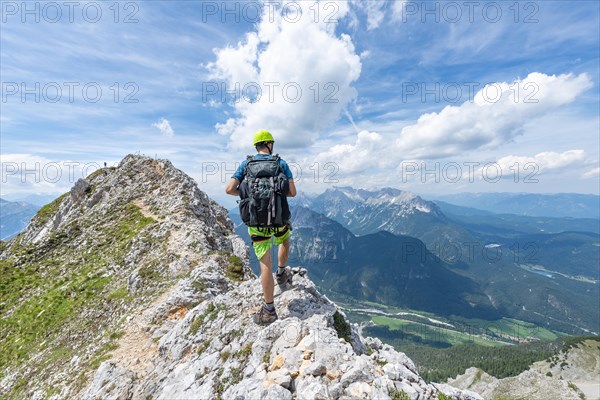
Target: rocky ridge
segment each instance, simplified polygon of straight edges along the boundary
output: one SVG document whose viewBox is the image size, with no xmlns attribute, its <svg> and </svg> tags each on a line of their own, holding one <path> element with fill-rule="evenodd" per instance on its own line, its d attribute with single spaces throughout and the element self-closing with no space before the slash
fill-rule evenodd
<svg viewBox="0 0 600 400">
<path fill-rule="evenodd" d="M 481 394 L 484 399 L 495 399 L 499 398 L 514 399 L 525 398 L 534 400 L 555 399 L 577 399 L 600 400 L 600 384 L 598 380 L 600 373 L 600 340 L 588 340 L 566 347 L 548 359 L 533 363 L 528 370 L 516 376 L 498 379 L 477 368 L 469 368 L 461 375 L 448 381 L 452 386 L 476 391 Z"/>
<path fill-rule="evenodd" d="M 196 303 L 235 281 L 249 278 L 251 273 L 246 263 L 247 249 L 241 238 L 231 233 L 232 225 L 224 209 L 199 190 L 194 180 L 165 160 L 129 155 L 115 168 L 105 168 L 77 181 L 71 190 L 40 209 L 25 231 L 9 242 L 0 242 L 0 397 L 11 399 L 36 398 L 69 398 L 84 385 L 90 375 L 117 345 L 117 341 L 127 329 L 127 317 L 165 293 L 180 279 L 187 277 L 196 266 L 212 260 L 213 268 L 194 284 L 204 289 L 195 294 Z"/>
<path fill-rule="evenodd" d="M 422 380 L 410 358 L 375 339 L 361 337 L 356 328 L 349 325 L 335 305 L 317 291 L 309 278 L 295 275 L 293 287 L 282 293 L 277 290 L 275 302 L 280 319 L 268 327 L 256 326 L 250 317 L 260 306 L 260 282 L 256 279 L 246 281 L 231 290 L 221 292 L 190 309 L 184 306 L 190 302 L 190 280 L 182 280 L 165 301 L 158 303 L 135 318 L 142 325 L 138 332 L 141 345 L 137 356 L 124 359 L 116 356 L 102 364 L 96 373 L 92 384 L 83 395 L 84 399 L 115 399 L 138 398 L 169 399 L 390 399 L 405 395 L 412 399 L 435 399 L 441 393 L 453 399 L 480 399 L 476 393 L 458 390 L 444 384 L 427 384 Z M 191 276 L 201 275 L 210 266 L 210 262 L 195 269 Z M 152 339 L 157 340 L 155 348 Z M 135 367 L 141 364 L 146 368 Z"/>
<path fill-rule="evenodd" d="M 585 397 L 581 396 L 581 391 L 573 384 L 567 381 L 549 377 L 533 370 L 527 370 L 516 376 L 498 379 L 477 368 L 468 368 L 464 374 L 459 376 L 454 379 L 449 379 L 448 384 L 453 386 L 475 391 L 480 394 L 485 399 L 517 399 L 540 400 L 554 399 L 569 400 L 578 400 Z"/>
<path fill-rule="evenodd" d="M 481 399 L 480 395 L 443 384 L 426 384 L 409 358 L 376 339 L 363 338 L 331 301 L 319 293 L 308 276 L 295 275 L 293 288 L 277 295 L 275 302 L 280 319 L 268 327 L 257 326 L 250 319 L 261 303 L 260 283 L 248 268 L 248 251 L 241 238 L 234 234 L 225 210 L 200 191 L 193 180 L 165 160 L 129 155 L 114 169 L 103 169 L 76 183 L 72 190 L 41 210 L 24 233 L 0 247 L 1 286 L 0 315 L 3 323 L 0 327 L 0 397 L 11 399 L 227 399 L 343 399 L 358 398 L 381 399 Z"/>
</svg>

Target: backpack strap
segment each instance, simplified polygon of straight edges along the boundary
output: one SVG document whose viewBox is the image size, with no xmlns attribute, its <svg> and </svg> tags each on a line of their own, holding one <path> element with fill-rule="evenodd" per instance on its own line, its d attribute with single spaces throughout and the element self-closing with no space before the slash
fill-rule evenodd
<svg viewBox="0 0 600 400">
<path fill-rule="evenodd" d="M 282 171 L 282 169 L 280 163 L 281 158 L 280 158 L 279 154 L 276 154 L 272 156 L 272 160 L 275 161 L 276 161 L 277 169 L 278 173 L 281 173 Z"/>
<path fill-rule="evenodd" d="M 248 164 L 248 163 L 253 160 L 254 157 L 251 155 L 247 155 L 246 158 L 246 165 L 245 165 L 243 174 L 243 178 L 244 180 L 247 174 Z"/>
<path fill-rule="evenodd" d="M 250 155 L 247 155 L 246 160 L 245 171 L 247 168 L 249 163 L 254 160 L 254 156 Z"/>
</svg>

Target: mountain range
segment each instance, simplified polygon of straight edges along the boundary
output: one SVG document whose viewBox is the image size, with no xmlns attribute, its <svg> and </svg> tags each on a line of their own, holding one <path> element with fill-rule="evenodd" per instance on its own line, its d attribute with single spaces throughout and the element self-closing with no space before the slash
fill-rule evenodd
<svg viewBox="0 0 600 400">
<path fill-rule="evenodd" d="M 0 198 L 0 240 L 6 240 L 23 230 L 40 207 L 23 201 L 15 202 L 11 202 Z"/>
<path fill-rule="evenodd" d="M 445 315 L 458 315 L 492 319 L 503 316 L 519 318 L 566 332 L 598 332 L 598 313 L 585 306 L 598 292 L 600 277 L 599 236 L 600 220 L 592 218 L 550 217 L 535 217 L 512 214 L 501 214 L 437 201 L 432 203 L 412 193 L 390 188 L 372 191 L 347 187 L 334 187 L 317 196 L 300 195 L 290 203 L 303 206 L 294 208 L 294 223 L 296 230 L 290 262 L 307 265 L 316 277 L 321 288 L 345 296 L 429 311 Z M 35 207 L 24 204 L 2 201 L 4 231 L 5 221 L 15 221 L 14 232 L 24 228 Z M 464 288 L 459 294 L 445 288 Z M 247 236 L 243 228 L 238 233 L 243 237 Z M 356 248 L 364 249 L 365 253 L 355 253 Z M 428 292 L 426 297 L 414 294 Z M 366 260 L 362 254 L 370 254 Z"/>
<path fill-rule="evenodd" d="M 2 194 L 2 198 L 7 201 L 12 202 L 24 202 L 36 206 L 41 207 L 49 203 L 58 197 L 62 194 L 61 192 L 53 193 L 38 193 L 18 192 L 13 193 Z"/>
<path fill-rule="evenodd" d="M 553 218 L 498 214 L 458 207 L 462 212 L 446 215 L 440 206 L 410 193 L 388 188 L 377 191 L 359 190 L 345 187 L 330 189 L 318 196 L 301 196 L 299 201 L 292 199 L 291 204 L 303 204 L 293 208 L 294 237 L 290 263 L 299 263 L 307 266 L 323 290 L 335 291 L 337 295 L 430 311 L 435 308 L 442 315 L 477 315 L 484 319 L 492 319 L 500 315 L 532 322 L 558 331 L 574 333 L 598 332 L 600 322 L 598 277 L 600 260 L 599 233 L 583 231 L 588 227 L 594 228 L 594 219 Z M 415 277 L 422 277 L 423 286 L 418 301 L 402 294 L 402 283 Z M 402 260 L 415 255 L 419 253 L 425 275 L 413 274 L 417 270 L 404 269 Z M 446 288 L 435 284 L 430 271 L 453 273 Z M 462 288 L 460 312 L 450 311 L 456 301 L 449 301 L 449 292 Z M 231 214 L 241 236 L 246 239 L 245 227 L 240 226 L 234 210 Z M 565 231 L 560 229 L 562 221 L 565 228 L 583 227 L 581 231 Z M 459 283 L 456 276 L 467 279 L 469 284 Z M 389 271 L 399 271 L 397 281 Z M 465 300 L 469 307 L 462 307 Z"/>
<path fill-rule="evenodd" d="M 370 191 L 345 187 L 333 187 L 309 201 L 304 203 L 311 209 L 328 217 L 340 223 L 354 233 L 360 235 L 385 231 L 396 234 L 413 236 L 423 241 L 431 248 L 453 242 L 459 242 L 466 237 L 472 239 L 467 231 L 458 225 L 451 222 L 435 203 L 427 201 L 412 193 L 391 188 L 386 188 L 376 191 Z"/>
<path fill-rule="evenodd" d="M 409 236 L 395 235 L 385 231 L 359 236 L 354 235 L 340 224 L 322 215 L 303 207 L 293 207 L 292 210 L 295 239 L 291 242 L 291 261 L 296 260 L 308 267 L 320 286 L 330 292 L 359 299 L 391 305 L 399 305 L 446 315 L 454 314 L 469 317 L 497 318 L 499 314 L 487 297 L 473 281 L 453 271 L 450 266 L 428 251 L 424 243 L 418 239 Z"/>
<path fill-rule="evenodd" d="M 513 214 L 527 216 L 586 218 L 600 218 L 600 196 L 589 194 L 566 193 L 548 194 L 522 193 L 462 193 L 432 196 L 431 200 L 439 200 L 456 205 L 478 209 L 500 214 Z"/>
<path fill-rule="evenodd" d="M 310 278 L 302 274 L 295 275 L 291 289 L 276 292 L 275 305 L 280 318 L 267 327 L 256 325 L 251 318 L 261 305 L 261 283 L 248 267 L 248 249 L 236 234 L 224 208 L 209 198 L 192 179 L 167 161 L 129 154 L 115 167 L 102 169 L 76 182 L 72 189 L 39 210 L 25 231 L 9 241 L 0 241 L 0 395 L 4 399 L 209 399 L 302 399 L 375 398 L 379 399 L 430 398 L 461 400 L 482 400 L 478 394 L 439 383 L 425 383 L 411 359 L 377 339 L 363 337 L 357 325 L 350 325 L 337 305 L 319 292 Z"/>
<path fill-rule="evenodd" d="M 512 214 L 497 214 L 489 211 L 485 211 L 472 208 L 459 206 L 441 201 L 435 200 L 435 204 L 439 206 L 443 213 L 452 220 L 456 220 L 469 229 L 477 231 L 482 234 L 489 230 L 491 232 L 495 234 L 501 234 L 505 232 L 509 234 L 538 233 L 558 233 L 568 231 L 574 231 L 600 233 L 600 218 L 592 218 L 554 217 L 537 217 Z"/>
<path fill-rule="evenodd" d="M 247 248 L 225 210 L 200 190 L 192 179 L 167 161 L 129 155 L 116 167 L 102 169 L 76 182 L 72 189 L 41 208 L 21 234 L 0 244 L 0 397 L 9 399 L 184 398 L 288 399 L 341 398 L 421 398 L 482 399 L 477 393 L 443 384 L 425 382 L 410 359 L 377 339 L 363 337 L 358 326 L 349 324 L 342 311 L 329 298 L 329 294 L 430 310 L 435 313 L 494 318 L 509 315 L 551 325 L 557 329 L 580 331 L 597 324 L 597 284 L 561 275 L 550 277 L 519 265 L 513 259 L 495 263 L 482 257 L 455 262 L 434 252 L 416 234 L 427 237 L 433 230 L 410 221 L 413 215 L 425 222 L 422 213 L 430 213 L 438 226 L 476 238 L 481 232 L 463 225 L 427 201 L 393 191 L 377 194 L 362 193 L 348 201 L 336 192 L 338 204 L 359 205 L 360 217 L 341 218 L 341 222 L 309 208 L 312 198 L 303 199 L 305 205 L 293 207 L 294 236 L 291 261 L 305 263 L 309 276 L 296 275 L 291 290 L 276 293 L 275 303 L 280 319 L 265 329 L 252 323 L 251 316 L 260 306 L 261 281 L 252 273 Z M 362 234 L 354 233 L 343 221 L 358 221 L 355 227 L 368 226 L 369 213 L 385 214 L 385 204 L 375 199 L 387 196 L 405 198 L 415 209 L 390 198 L 391 209 L 414 230 L 414 236 L 381 230 Z M 561 384 L 548 393 L 557 398 L 577 396 L 577 390 Z M 576 235 L 566 246 L 584 247 Z M 517 379 L 513 385 L 544 385 Z M 494 244 L 486 249 L 505 249 L 505 244 Z M 345 214 L 330 208 L 331 216 Z M 558 244 L 568 237 L 554 236 Z M 245 237 L 243 225 L 235 226 Z M 558 245 L 550 240 L 547 247 Z"/>
</svg>

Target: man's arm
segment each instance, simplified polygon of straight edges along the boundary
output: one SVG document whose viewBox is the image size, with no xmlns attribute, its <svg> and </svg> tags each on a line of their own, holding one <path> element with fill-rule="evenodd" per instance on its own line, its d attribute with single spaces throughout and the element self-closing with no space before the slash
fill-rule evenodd
<svg viewBox="0 0 600 400">
<path fill-rule="evenodd" d="M 232 195 L 235 196 L 239 196 L 239 191 L 238 189 L 240 181 L 234 178 L 232 178 L 227 185 L 225 189 L 226 194 Z"/>
<path fill-rule="evenodd" d="M 295 197 L 297 192 L 295 186 L 292 173 L 288 165 L 284 160 L 280 159 L 279 162 L 281 167 L 289 182 L 288 189 L 287 197 Z"/>
<path fill-rule="evenodd" d="M 297 193 L 296 190 L 293 178 L 288 180 L 289 184 L 289 190 L 287 194 L 287 197 L 295 197 Z"/>
</svg>

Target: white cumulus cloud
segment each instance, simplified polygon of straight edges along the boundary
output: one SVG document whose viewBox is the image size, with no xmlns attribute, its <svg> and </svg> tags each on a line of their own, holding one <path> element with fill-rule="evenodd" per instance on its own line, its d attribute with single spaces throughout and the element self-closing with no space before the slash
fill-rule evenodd
<svg viewBox="0 0 600 400">
<path fill-rule="evenodd" d="M 101 161 L 77 160 L 55 160 L 35 154 L 23 153 L 5 153 L 0 155 L 0 166 L 2 178 L 2 194 L 22 192 L 39 193 L 47 193 L 66 192 L 79 178 L 84 178 L 102 166 Z"/>
<path fill-rule="evenodd" d="M 533 119 L 541 117 L 554 110 L 571 102 L 584 91 L 592 86 L 590 78 L 585 74 L 576 76 L 572 74 L 550 75 L 535 72 L 530 74 L 524 79 L 510 83 L 502 82 L 487 85 L 476 93 L 472 101 L 468 101 L 459 106 L 446 106 L 438 113 L 430 113 L 422 115 L 415 124 L 403 128 L 396 142 L 396 147 L 405 157 L 416 158 L 438 158 L 458 155 L 470 150 L 479 149 L 492 149 L 511 141 L 523 132 L 524 124 Z"/>
<path fill-rule="evenodd" d="M 587 171 L 582 175 L 584 179 L 596 178 L 596 179 L 600 177 L 600 167 L 597 167 Z"/>
<path fill-rule="evenodd" d="M 355 0 L 353 5 L 367 14 L 367 30 L 372 30 L 378 28 L 383 20 L 385 16 L 384 9 L 385 4 L 385 0 Z"/>
<path fill-rule="evenodd" d="M 261 96 L 248 99 L 243 98 L 234 104 L 235 116 L 216 126 L 219 133 L 230 136 L 230 148 L 247 148 L 254 132 L 260 129 L 270 130 L 278 141 L 288 147 L 300 147 L 310 145 L 323 130 L 331 126 L 339 117 L 342 110 L 357 97 L 357 91 L 350 85 L 359 78 L 361 71 L 361 62 L 350 37 L 345 34 L 337 35 L 335 31 L 338 20 L 345 17 L 348 12 L 347 2 L 313 1 L 291 2 L 283 1 L 281 7 L 265 7 L 256 31 L 248 33 L 237 45 L 215 50 L 216 60 L 207 65 L 213 79 L 220 79 L 226 82 L 229 90 L 235 90 L 237 86 L 244 95 L 244 85 L 249 89 L 253 87 Z"/>
<path fill-rule="evenodd" d="M 580 168 L 589 163 L 586 159 L 586 154 L 584 150 L 579 149 L 565 151 L 561 153 L 555 152 L 543 152 L 530 156 L 521 156 L 511 155 L 505 156 L 497 160 L 496 163 L 499 167 L 504 177 L 512 176 L 517 170 L 519 174 L 529 175 L 533 176 L 538 174 L 551 172 L 555 174 L 559 174 L 565 172 L 570 172 L 574 168 Z"/>
<path fill-rule="evenodd" d="M 398 21 L 404 21 L 406 19 L 405 10 L 406 3 L 409 2 L 406 0 L 397 0 L 392 2 L 392 20 L 397 22 Z"/>
<path fill-rule="evenodd" d="M 162 118 L 157 122 L 152 124 L 152 126 L 158 128 L 163 135 L 169 138 L 173 137 L 174 136 L 174 132 L 168 120 L 164 118 Z"/>
<path fill-rule="evenodd" d="M 326 151 L 321 153 L 317 157 L 317 161 L 322 164 L 331 162 L 335 163 L 341 172 L 345 174 L 361 172 L 369 168 L 385 166 L 389 162 L 389 158 L 381 156 L 382 152 L 387 153 L 386 148 L 387 145 L 380 134 L 363 130 L 358 133 L 355 143 L 351 144 L 341 144 L 335 145 Z"/>
<path fill-rule="evenodd" d="M 495 83 L 477 93 L 472 101 L 466 102 L 459 106 L 448 106 L 438 113 L 423 114 L 415 124 L 404 126 L 399 133 L 359 132 L 353 142 L 333 146 L 317 155 L 318 162 L 335 162 L 343 174 L 355 174 L 366 168 L 399 168 L 405 160 L 431 160 L 463 156 L 479 149 L 494 149 L 512 141 L 517 135 L 521 134 L 526 123 L 546 115 L 571 102 L 592 84 L 586 74 L 575 76 L 571 74 L 552 76 L 533 72 L 527 78 L 510 83 Z M 572 150 L 561 153 L 551 152 L 539 153 L 532 157 L 507 156 L 497 161 L 508 167 L 518 161 L 522 164 L 534 163 L 543 170 L 556 170 L 562 167 L 587 164 L 584 150 Z"/>
</svg>

